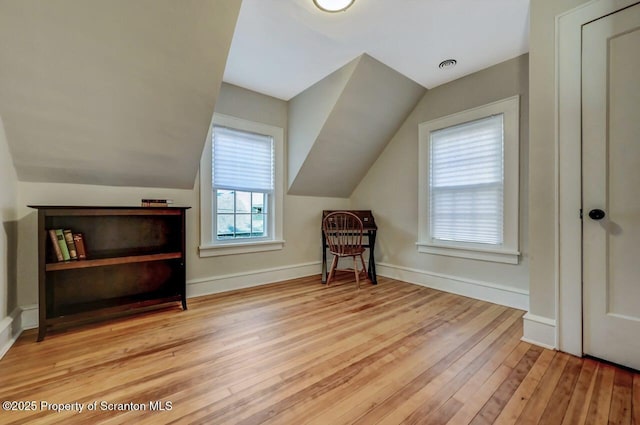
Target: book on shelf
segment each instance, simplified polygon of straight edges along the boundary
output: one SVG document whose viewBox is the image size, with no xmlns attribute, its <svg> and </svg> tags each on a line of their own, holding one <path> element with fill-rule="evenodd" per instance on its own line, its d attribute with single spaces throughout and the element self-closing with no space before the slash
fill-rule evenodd
<svg viewBox="0 0 640 425">
<path fill-rule="evenodd" d="M 144 207 L 167 207 L 174 202 L 170 199 L 142 199 L 141 202 L 141 206 Z"/>
<path fill-rule="evenodd" d="M 61 251 L 63 257 L 63 261 L 68 261 L 71 259 L 67 244 L 65 238 L 63 231 L 63 229 L 56 229 L 55 231 L 58 244 Z"/>
<path fill-rule="evenodd" d="M 73 238 L 75 245 L 77 253 L 78 260 L 84 260 L 87 258 L 86 253 L 86 248 L 84 242 L 84 235 L 81 233 L 73 233 Z"/>
<path fill-rule="evenodd" d="M 48 229 L 49 236 L 52 243 L 53 248 L 56 258 L 58 262 L 64 261 L 64 258 L 62 252 L 58 243 L 58 240 L 55 229 L 50 229 L 49 231 Z"/>
<path fill-rule="evenodd" d="M 69 229 L 64 229 L 63 232 L 68 249 L 71 261 L 72 260 L 77 260 L 78 258 L 76 247 L 73 237 L 72 231 Z"/>
</svg>

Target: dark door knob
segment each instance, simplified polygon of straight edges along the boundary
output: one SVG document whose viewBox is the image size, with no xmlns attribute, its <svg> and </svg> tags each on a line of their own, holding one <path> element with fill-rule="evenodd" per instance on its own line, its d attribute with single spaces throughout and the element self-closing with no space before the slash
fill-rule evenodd
<svg viewBox="0 0 640 425">
<path fill-rule="evenodd" d="M 591 209 L 588 214 L 591 219 L 596 220 L 600 220 L 604 218 L 606 214 L 605 213 L 603 210 L 599 209 Z"/>
</svg>

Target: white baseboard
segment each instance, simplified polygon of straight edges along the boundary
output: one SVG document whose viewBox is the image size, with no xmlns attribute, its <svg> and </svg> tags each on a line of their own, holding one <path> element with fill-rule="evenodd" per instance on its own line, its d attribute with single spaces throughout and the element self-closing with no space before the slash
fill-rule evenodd
<svg viewBox="0 0 640 425">
<path fill-rule="evenodd" d="M 523 316 L 523 334 L 522 341 L 550 349 L 557 349 L 556 342 L 556 321 L 545 317 L 535 315 L 528 312 Z"/>
<path fill-rule="evenodd" d="M 4 356 L 15 342 L 22 332 L 21 319 L 21 308 L 15 308 L 10 315 L 0 321 L 0 359 Z"/>
<path fill-rule="evenodd" d="M 37 328 L 38 326 L 39 319 L 38 304 L 28 305 L 20 307 L 22 311 L 21 318 L 22 329 L 25 330 Z"/>
<path fill-rule="evenodd" d="M 383 276 L 439 290 L 469 297 L 527 311 L 529 308 L 529 295 L 528 291 L 487 282 L 475 280 L 410 268 L 383 263 L 377 264 L 377 274 Z"/>
<path fill-rule="evenodd" d="M 310 262 L 301 264 L 265 269 L 255 270 L 239 273 L 223 275 L 191 280 L 187 282 L 187 297 L 189 298 L 263 285 L 317 274 L 321 273 L 321 262 Z"/>
</svg>

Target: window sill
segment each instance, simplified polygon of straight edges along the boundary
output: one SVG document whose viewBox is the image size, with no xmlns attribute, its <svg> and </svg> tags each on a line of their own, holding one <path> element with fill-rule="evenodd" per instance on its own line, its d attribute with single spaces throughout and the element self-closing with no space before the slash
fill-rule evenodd
<svg viewBox="0 0 640 425">
<path fill-rule="evenodd" d="M 518 264 L 519 260 L 520 252 L 511 250 L 489 249 L 474 247 L 455 246 L 443 245 L 425 242 L 417 242 L 416 244 L 420 253 L 424 253 L 477 260 L 510 264 Z"/>
<path fill-rule="evenodd" d="M 285 240 L 270 240 L 268 241 L 259 241 L 236 243 L 238 242 L 214 245 L 201 245 L 199 248 L 199 257 L 210 257 L 260 252 L 277 250 L 281 250 L 284 246 Z"/>
</svg>

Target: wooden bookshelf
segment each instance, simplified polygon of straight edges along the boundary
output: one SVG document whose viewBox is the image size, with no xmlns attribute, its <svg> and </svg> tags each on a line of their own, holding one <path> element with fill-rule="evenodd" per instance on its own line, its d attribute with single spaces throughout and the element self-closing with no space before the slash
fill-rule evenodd
<svg viewBox="0 0 640 425">
<path fill-rule="evenodd" d="M 147 310 L 172 303 L 180 303 L 186 310 L 185 243 L 185 224 L 187 207 L 100 207 L 78 206 L 45 206 L 35 205 L 30 207 L 38 210 L 39 325 L 38 341 L 44 339 L 47 331 L 56 328 L 68 327 L 88 322 Z M 49 229 L 71 229 L 73 233 L 83 233 L 87 255 L 87 260 L 58 261 L 48 233 Z"/>
</svg>

